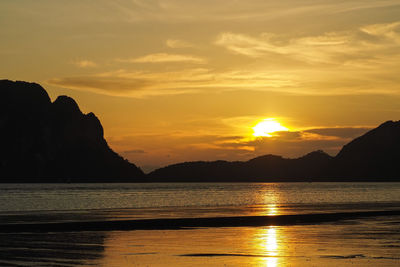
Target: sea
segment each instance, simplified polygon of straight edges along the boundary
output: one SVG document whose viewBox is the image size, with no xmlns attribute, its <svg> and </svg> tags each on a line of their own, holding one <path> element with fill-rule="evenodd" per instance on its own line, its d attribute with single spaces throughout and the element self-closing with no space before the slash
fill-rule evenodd
<svg viewBox="0 0 400 267">
<path fill-rule="evenodd" d="M 400 183 L 144 183 L 98 184 L 0 184 L 0 266 L 274 266 L 400 266 Z M 116 222 L 124 222 L 124 227 L 114 227 Z M 140 227 L 133 226 L 137 221 L 141 222 Z M 173 227 L 162 227 L 166 222 Z M 114 226 L 107 230 L 108 225 Z"/>
</svg>

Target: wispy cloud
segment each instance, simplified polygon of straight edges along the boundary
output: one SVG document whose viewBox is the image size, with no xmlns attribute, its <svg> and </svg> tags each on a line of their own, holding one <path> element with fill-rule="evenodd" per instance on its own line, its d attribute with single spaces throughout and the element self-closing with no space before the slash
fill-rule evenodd
<svg viewBox="0 0 400 267">
<path fill-rule="evenodd" d="M 243 34 L 228 32 L 221 33 L 216 40 L 216 44 L 225 48 L 233 53 L 255 58 L 262 57 L 266 57 L 272 54 L 283 56 L 310 63 L 317 63 L 342 64 L 348 61 L 365 60 L 377 59 L 377 57 L 390 59 L 393 53 L 393 48 L 399 52 L 400 34 L 400 22 L 392 22 L 394 23 L 368 25 L 357 29 L 347 31 L 335 32 L 328 32 L 321 35 L 297 37 L 298 38 L 285 39 L 284 35 L 281 36 L 269 33 L 264 33 L 257 36 L 251 36 Z"/>
<path fill-rule="evenodd" d="M 277 90 L 284 87 L 293 87 L 296 83 L 296 77 L 288 75 L 287 76 L 266 72 L 236 71 L 217 72 L 211 69 L 203 68 L 184 69 L 184 70 L 161 72 L 151 72 L 120 70 L 108 72 L 87 76 L 81 76 L 49 79 L 47 83 L 63 87 L 94 92 L 109 95 L 133 97 L 139 97 L 155 95 L 176 94 L 202 92 L 212 89 L 221 91 L 228 90 L 241 90 L 245 89 L 258 90 Z"/>
<path fill-rule="evenodd" d="M 161 53 L 156 53 L 154 54 L 150 54 L 142 57 L 131 59 L 120 59 L 118 60 L 122 62 L 143 63 L 173 63 L 186 62 L 198 64 L 202 64 L 206 63 L 206 60 L 202 58 L 196 56 L 190 55 L 175 54 Z"/>
<path fill-rule="evenodd" d="M 166 45 L 171 48 L 177 48 L 175 49 L 182 48 L 187 48 L 194 47 L 194 44 L 188 42 L 183 40 L 175 39 L 169 39 L 167 40 L 166 41 Z"/>
<path fill-rule="evenodd" d="M 268 38 L 257 38 L 248 36 L 248 35 L 226 32 L 219 35 L 216 41 L 216 44 L 221 46 L 237 54 L 253 57 L 257 57 L 262 56 L 269 52 L 277 53 L 281 54 L 286 53 L 285 50 L 270 43 Z"/>
<path fill-rule="evenodd" d="M 270 137 L 247 138 L 245 137 L 239 138 L 235 140 L 219 141 L 214 142 L 214 145 L 223 149 L 247 148 L 249 151 L 253 151 L 254 156 L 266 154 L 275 154 L 290 157 L 297 157 L 315 150 L 321 149 L 333 155 L 335 155 L 341 149 L 343 145 L 366 132 L 372 128 L 366 127 L 337 127 L 335 128 L 321 128 L 283 132 L 276 132 L 274 136 Z"/>
<path fill-rule="evenodd" d="M 372 129 L 372 127 L 333 127 L 328 128 L 317 128 L 309 129 L 302 131 L 305 133 L 309 133 L 316 134 L 320 136 L 329 137 L 333 137 L 345 139 L 352 139 L 362 135 L 363 134 Z"/>
<path fill-rule="evenodd" d="M 231 33 L 221 33 L 216 40 L 216 44 L 234 53 L 245 57 L 255 62 L 259 59 L 263 64 L 252 68 L 242 64 L 221 68 L 215 67 L 189 68 L 188 64 L 206 64 L 206 59 L 194 55 L 159 53 L 131 59 L 118 59 L 122 62 L 143 63 L 152 64 L 151 70 L 133 70 L 123 69 L 88 75 L 52 78 L 47 83 L 58 86 L 110 95 L 133 97 L 204 92 L 211 89 L 215 91 L 248 90 L 275 91 L 285 93 L 316 95 L 361 94 L 400 94 L 398 70 L 400 66 L 400 21 L 391 23 L 366 25 L 354 30 L 338 32 L 330 32 L 313 36 L 302 36 L 289 39 L 285 36 L 265 32 L 255 37 L 250 35 Z M 163 63 L 175 63 L 172 68 L 158 68 Z M 94 66 L 89 60 L 80 62 L 83 67 Z"/>
<path fill-rule="evenodd" d="M 274 19 L 281 17 L 288 17 L 300 14 L 306 15 L 311 14 L 329 14 L 349 12 L 365 9 L 386 8 L 399 5 L 398 0 L 362 1 L 334 1 L 330 0 L 322 1 L 292 0 L 284 0 L 277 2 L 252 0 L 227 2 L 223 0 L 211 0 L 193 1 L 171 0 L 156 1 L 148 0 L 136 0 L 132 1 L 126 0 L 118 1 L 106 1 L 110 8 L 118 14 L 118 19 L 125 20 L 130 22 L 147 21 L 172 22 L 186 22 L 199 21 L 203 22 L 234 21 L 264 21 Z"/>
<path fill-rule="evenodd" d="M 97 65 L 94 61 L 88 60 L 77 60 L 72 63 L 81 68 L 87 68 L 96 67 Z"/>
<path fill-rule="evenodd" d="M 398 44 L 400 43 L 400 21 L 396 22 L 383 24 L 376 24 L 370 25 L 363 27 L 359 30 L 366 33 L 369 35 L 375 36 L 379 38 L 386 38 Z"/>
</svg>

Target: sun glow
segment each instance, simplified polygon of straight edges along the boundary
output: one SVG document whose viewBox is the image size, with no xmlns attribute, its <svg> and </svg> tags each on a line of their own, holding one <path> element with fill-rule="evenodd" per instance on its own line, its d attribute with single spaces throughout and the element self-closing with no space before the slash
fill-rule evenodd
<svg viewBox="0 0 400 267">
<path fill-rule="evenodd" d="M 254 133 L 252 134 L 256 137 L 269 137 L 273 136 L 272 133 L 282 131 L 288 131 L 289 129 L 283 126 L 273 118 L 269 118 L 264 120 L 260 122 L 255 126 L 253 128 Z"/>
</svg>

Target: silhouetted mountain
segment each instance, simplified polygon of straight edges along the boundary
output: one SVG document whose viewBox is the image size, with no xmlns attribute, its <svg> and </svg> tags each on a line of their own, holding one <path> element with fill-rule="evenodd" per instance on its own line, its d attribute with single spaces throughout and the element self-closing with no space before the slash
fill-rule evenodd
<svg viewBox="0 0 400 267">
<path fill-rule="evenodd" d="M 400 122 L 387 121 L 378 127 L 355 139 L 343 147 L 336 157 L 332 157 L 321 151 L 316 151 L 296 159 L 288 159 L 274 155 L 267 155 L 255 158 L 245 162 L 230 162 L 224 161 L 202 162 L 189 162 L 171 165 L 151 172 L 148 176 L 151 181 L 196 182 L 245 182 L 249 181 L 260 182 L 312 181 L 400 181 L 400 172 L 398 166 L 400 162 Z"/>
<path fill-rule="evenodd" d="M 74 100 L 66 96 L 60 96 L 52 103 L 46 91 L 39 85 L 34 83 L 16 82 L 5 80 L 0 80 L 0 182 L 134 182 L 144 178 L 143 172 L 133 164 L 130 163 L 111 150 L 103 136 L 103 129 L 101 123 L 93 113 L 83 114 Z"/>
<path fill-rule="evenodd" d="M 274 155 L 267 155 L 255 158 L 245 162 L 230 162 L 224 161 L 202 162 L 189 162 L 171 165 L 151 172 L 148 176 L 150 181 L 196 182 L 243 182 L 247 181 L 258 182 L 274 181 L 277 182 L 294 181 L 316 179 L 323 177 L 324 171 L 332 161 L 332 157 L 322 151 L 315 151 L 296 159 L 289 159 Z"/>
<path fill-rule="evenodd" d="M 330 172 L 330 177 L 337 177 L 345 179 L 358 180 L 382 180 L 391 181 L 400 180 L 400 171 L 399 167 L 400 161 L 400 121 L 395 122 L 391 121 L 387 121 L 376 128 L 357 138 L 345 145 L 335 158 L 333 167 Z"/>
</svg>

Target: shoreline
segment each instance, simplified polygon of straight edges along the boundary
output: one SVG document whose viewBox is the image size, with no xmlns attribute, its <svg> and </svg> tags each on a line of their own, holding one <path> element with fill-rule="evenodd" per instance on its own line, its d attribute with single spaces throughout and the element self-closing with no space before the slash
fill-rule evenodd
<svg viewBox="0 0 400 267">
<path fill-rule="evenodd" d="M 118 231 L 141 230 L 177 230 L 195 228 L 230 227 L 248 227 L 271 226 L 297 225 L 316 224 L 362 218 L 366 218 L 386 216 L 396 216 L 400 215 L 400 210 L 373 211 L 349 212 L 325 213 L 303 214 L 290 215 L 248 216 L 212 217 L 190 218 L 172 218 L 150 219 L 122 220 L 86 221 L 61 222 L 43 223 L 20 223 L 0 224 L 0 233 L 47 232 L 70 232 L 93 231 Z"/>
</svg>

